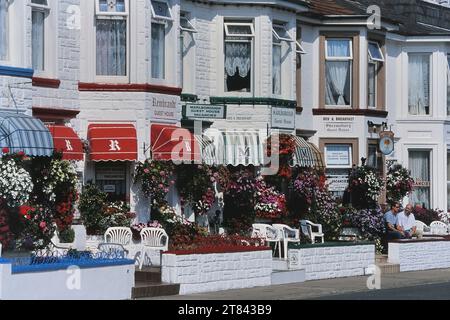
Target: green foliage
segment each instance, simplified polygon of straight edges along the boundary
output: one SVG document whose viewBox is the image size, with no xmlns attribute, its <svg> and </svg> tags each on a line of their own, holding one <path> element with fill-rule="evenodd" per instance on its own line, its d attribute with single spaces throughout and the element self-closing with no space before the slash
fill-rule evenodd
<svg viewBox="0 0 450 320">
<path fill-rule="evenodd" d="M 86 228 L 88 235 L 102 234 L 100 225 L 103 217 L 103 211 L 106 205 L 107 201 L 107 194 L 101 191 L 95 184 L 89 184 L 84 187 L 84 189 L 80 197 L 78 208 L 80 212 L 81 219 Z"/>
<path fill-rule="evenodd" d="M 75 239 L 75 231 L 71 228 L 69 228 L 58 232 L 58 236 L 61 243 L 73 243 Z"/>
</svg>

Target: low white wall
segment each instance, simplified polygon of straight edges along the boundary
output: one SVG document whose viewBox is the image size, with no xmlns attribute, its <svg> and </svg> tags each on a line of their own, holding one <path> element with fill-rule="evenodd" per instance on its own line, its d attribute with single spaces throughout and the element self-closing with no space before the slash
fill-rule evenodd
<svg viewBox="0 0 450 320">
<path fill-rule="evenodd" d="M 162 261 L 162 282 L 180 284 L 180 294 L 187 294 L 253 287 L 260 286 L 267 286 L 271 285 L 272 262 L 272 254 L 271 250 L 266 250 L 262 251 L 258 251 L 231 253 L 197 254 L 185 255 L 163 254 Z"/>
<path fill-rule="evenodd" d="M 370 266 L 375 264 L 375 245 L 369 244 L 364 245 L 317 247 L 318 248 L 311 247 L 296 249 L 288 249 L 289 269 L 304 269 L 306 273 L 305 280 L 313 280 L 345 277 L 360 276 L 365 275 L 365 270 Z"/>
<path fill-rule="evenodd" d="M 67 269 L 52 271 L 34 272 L 11 274 L 11 264 L 0 264 L 0 300 L 116 300 L 131 299 L 132 288 L 134 285 L 134 274 L 135 268 L 133 264 L 92 268 L 72 269 Z"/>
<path fill-rule="evenodd" d="M 445 268 L 450 268 L 450 241 L 428 241 L 424 242 L 389 242 L 388 261 L 390 263 L 400 264 L 400 272 L 408 271 L 423 270 Z"/>
</svg>

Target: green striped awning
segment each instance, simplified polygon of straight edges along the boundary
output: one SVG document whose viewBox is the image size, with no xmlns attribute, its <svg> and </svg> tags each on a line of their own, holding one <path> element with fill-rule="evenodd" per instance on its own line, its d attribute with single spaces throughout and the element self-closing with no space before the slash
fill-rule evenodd
<svg viewBox="0 0 450 320">
<path fill-rule="evenodd" d="M 293 155 L 293 161 L 292 166 L 297 167 L 308 167 L 318 169 L 323 169 L 324 165 L 322 155 L 319 149 L 313 144 L 307 141 L 303 138 L 296 136 L 292 136 L 295 142 L 296 146 L 295 151 Z"/>
<path fill-rule="evenodd" d="M 51 156 L 54 150 L 53 141 L 51 134 L 43 122 L 38 119 L 22 114 L 10 112 L 0 112 L 0 148 L 4 148 L 7 147 L 11 153 L 22 152 L 29 156 Z"/>
</svg>

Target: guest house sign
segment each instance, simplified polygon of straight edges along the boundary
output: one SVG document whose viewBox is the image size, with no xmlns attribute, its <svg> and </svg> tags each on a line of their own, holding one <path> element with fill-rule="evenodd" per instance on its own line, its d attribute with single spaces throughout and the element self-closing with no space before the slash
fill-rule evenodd
<svg viewBox="0 0 450 320">
<path fill-rule="evenodd" d="M 380 139 L 379 148 L 381 152 L 385 155 L 387 155 L 391 154 L 394 150 L 394 133 L 391 131 L 384 131 L 379 133 Z"/>
</svg>

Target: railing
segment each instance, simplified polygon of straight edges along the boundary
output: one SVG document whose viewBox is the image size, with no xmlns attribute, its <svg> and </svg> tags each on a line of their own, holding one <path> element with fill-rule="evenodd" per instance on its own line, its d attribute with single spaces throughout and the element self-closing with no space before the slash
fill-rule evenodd
<svg viewBox="0 0 450 320">
<path fill-rule="evenodd" d="M 113 266 L 134 264 L 134 261 L 126 258 L 126 253 L 122 251 L 99 252 L 95 253 L 88 251 L 81 252 L 72 250 L 66 250 L 62 251 L 42 251 L 33 253 L 27 257 L 14 257 L 6 259 L 2 259 L 0 263 L 12 265 L 12 274 L 20 273 L 35 272 L 53 271 L 66 269 L 70 267 L 89 268 Z"/>
</svg>

